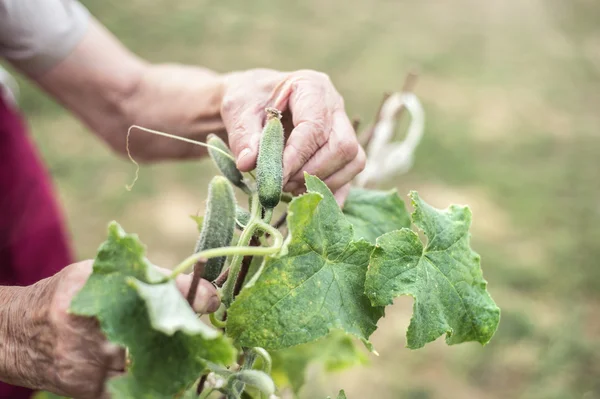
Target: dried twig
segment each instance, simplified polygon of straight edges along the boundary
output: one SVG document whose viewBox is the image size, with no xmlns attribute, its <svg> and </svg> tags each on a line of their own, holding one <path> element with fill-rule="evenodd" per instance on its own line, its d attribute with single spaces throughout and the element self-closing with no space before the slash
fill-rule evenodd
<svg viewBox="0 0 600 399">
<path fill-rule="evenodd" d="M 253 257 L 252 255 L 248 255 L 243 258 L 241 267 L 234 289 L 234 297 L 238 295 L 241 290 L 245 280 L 251 264 Z M 250 241 L 249 246 L 260 246 L 260 242 L 257 236 L 253 236 Z"/>
<path fill-rule="evenodd" d="M 193 302 L 196 295 L 200 280 L 203 276 L 206 262 L 206 259 L 200 259 L 195 263 L 194 268 L 191 285 L 187 295 L 187 300 L 190 306 L 193 307 Z"/>
<path fill-rule="evenodd" d="M 218 287 L 221 288 L 224 284 L 228 277 L 229 273 L 229 268 L 227 268 L 214 280 L 213 284 Z"/>
<path fill-rule="evenodd" d="M 197 387 L 197 393 L 199 396 L 202 392 L 204 388 L 204 386 L 208 376 L 208 374 L 203 374 L 201 377 Z"/>
<path fill-rule="evenodd" d="M 413 92 L 416 85 L 418 78 L 418 74 L 414 71 L 412 71 L 407 74 L 402 88 L 402 92 L 408 93 Z M 403 115 L 405 108 L 403 104 L 396 112 L 394 116 L 397 121 L 401 119 L 399 118 Z"/>
<path fill-rule="evenodd" d="M 356 135 L 360 134 L 358 130 L 361 122 L 360 117 L 354 117 L 351 122 L 352 124 L 353 130 L 354 130 Z"/>
<path fill-rule="evenodd" d="M 272 225 L 277 229 L 278 229 L 286 223 L 287 215 L 288 215 L 286 211 L 285 213 L 281 215 L 281 217 Z"/>
<path fill-rule="evenodd" d="M 359 136 L 359 142 L 363 148 L 367 148 L 370 142 L 374 132 L 374 128 L 378 122 L 380 117 L 381 110 L 385 102 L 389 97 L 392 93 L 385 92 L 380 103 L 375 115 L 375 119 Z"/>
<path fill-rule="evenodd" d="M 362 133 L 359 137 L 360 144 L 366 149 L 368 146 L 373 136 L 374 130 L 375 127 L 380 120 L 381 111 L 384 104 L 389 97 L 390 97 L 391 93 L 385 92 L 383 98 L 378 108 L 374 122 L 364 131 Z M 413 70 L 408 73 L 405 78 L 401 91 L 405 93 L 413 92 L 417 82 L 418 78 L 417 72 Z M 405 107 L 403 106 L 398 109 L 398 110 L 394 116 L 397 121 L 400 119 L 404 112 Z"/>
</svg>

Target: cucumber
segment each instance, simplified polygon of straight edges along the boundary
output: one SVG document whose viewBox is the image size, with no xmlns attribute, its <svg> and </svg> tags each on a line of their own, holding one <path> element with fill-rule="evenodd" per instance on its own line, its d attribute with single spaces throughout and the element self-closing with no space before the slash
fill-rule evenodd
<svg viewBox="0 0 600 399">
<path fill-rule="evenodd" d="M 235 227 L 236 207 L 235 197 L 232 187 L 227 178 L 220 176 L 215 176 L 211 181 L 209 185 L 207 204 L 200 235 L 195 247 L 194 253 L 209 249 L 223 247 L 231 245 Z M 215 280 L 221 272 L 227 257 L 209 258 L 205 266 L 203 278 L 209 281 Z"/>
<path fill-rule="evenodd" d="M 247 194 L 251 193 L 249 188 L 244 181 L 243 175 L 237 168 L 234 160 L 226 156 L 221 152 L 209 147 L 208 150 L 210 156 L 213 161 L 222 174 L 234 185 L 241 189 Z M 214 134 L 209 134 L 207 137 L 207 144 L 218 148 L 224 152 L 230 154 L 233 158 L 233 155 L 226 143 L 221 138 Z"/>
<path fill-rule="evenodd" d="M 243 208 L 239 206 L 236 206 L 236 225 L 240 230 L 245 228 L 247 225 L 251 217 L 250 212 Z"/>
<path fill-rule="evenodd" d="M 281 123 L 281 114 L 276 108 L 267 108 L 267 121 L 264 127 L 261 137 L 257 162 L 257 170 L 256 175 L 257 187 L 260 203 L 264 208 L 271 209 L 275 207 L 279 202 L 281 197 L 283 181 L 283 164 L 284 134 L 283 127 Z"/>
</svg>

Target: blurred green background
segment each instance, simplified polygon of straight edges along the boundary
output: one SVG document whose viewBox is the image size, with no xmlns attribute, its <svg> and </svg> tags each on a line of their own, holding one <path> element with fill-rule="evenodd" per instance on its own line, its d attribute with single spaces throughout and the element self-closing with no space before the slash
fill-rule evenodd
<svg viewBox="0 0 600 399">
<path fill-rule="evenodd" d="M 311 374 L 304 398 L 319 398 L 345 387 L 349 398 L 600 398 L 600 178 L 600 3 L 594 0 L 415 1 L 306 1 L 297 2 L 180 0 L 131 1 L 83 0 L 93 14 L 133 50 L 152 61 L 199 64 L 222 72 L 262 66 L 286 70 L 313 68 L 328 73 L 346 100 L 348 113 L 370 121 L 384 91 L 400 89 L 407 71 L 417 67 L 420 75 L 416 90 L 427 111 L 426 130 L 412 170 L 381 187 L 397 187 L 402 195 L 415 188 L 426 201 L 443 208 L 453 202 L 470 204 L 474 214 L 473 246 L 482 256 L 482 266 L 492 295 L 503 311 L 498 333 L 487 347 L 470 343 L 448 348 L 441 339 L 416 352 L 403 348 L 413 300 L 398 298 L 372 339 L 381 356 L 370 356 L 370 365 L 331 376 Z M 208 162 L 145 166 L 132 193 L 123 188 L 133 178 L 134 166 L 112 154 L 75 119 L 22 79 L 21 105 L 54 178 L 69 222 L 78 258 L 91 258 L 104 238 L 107 221 L 118 220 L 127 231 L 137 232 L 149 247 L 149 259 L 164 266 L 174 265 L 193 249 L 197 229 L 187 216 L 203 209 L 206 184 L 216 171 Z"/>
</svg>

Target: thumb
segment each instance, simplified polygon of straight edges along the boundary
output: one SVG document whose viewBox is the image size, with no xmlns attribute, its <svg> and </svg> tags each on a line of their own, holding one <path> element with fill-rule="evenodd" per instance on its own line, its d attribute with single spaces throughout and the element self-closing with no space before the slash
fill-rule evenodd
<svg viewBox="0 0 600 399">
<path fill-rule="evenodd" d="M 233 153 L 236 160 L 236 166 L 240 171 L 245 172 L 252 170 L 255 166 L 258 152 L 258 148 L 262 126 L 263 112 L 263 108 L 259 106 L 242 109 L 234 104 L 229 106 L 224 106 L 222 113 L 223 121 L 227 130 L 229 145 Z"/>
</svg>

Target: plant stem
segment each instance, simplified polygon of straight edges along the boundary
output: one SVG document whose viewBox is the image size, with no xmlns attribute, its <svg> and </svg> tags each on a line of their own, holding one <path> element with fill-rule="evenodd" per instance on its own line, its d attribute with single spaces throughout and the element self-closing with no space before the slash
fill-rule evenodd
<svg viewBox="0 0 600 399">
<path fill-rule="evenodd" d="M 197 394 L 200 395 L 204 389 L 204 387 L 208 374 L 203 374 L 202 377 L 201 377 L 197 387 Z"/>
<path fill-rule="evenodd" d="M 240 271 L 243 255 L 269 255 L 277 253 L 281 249 L 283 242 L 283 237 L 279 231 L 261 220 L 261 207 L 260 207 L 257 193 L 254 193 L 252 201 L 251 218 L 241 235 L 238 241 L 239 245 L 248 245 L 256 230 L 258 229 L 270 234 L 274 237 L 274 242 L 273 246 L 267 248 L 263 247 L 240 247 L 245 249 L 242 253 L 238 252 L 233 258 L 230 264 L 229 271 L 229 276 L 222 289 L 222 302 L 228 307 L 232 304 L 235 296 L 235 288 Z"/>
<path fill-rule="evenodd" d="M 293 198 L 294 197 L 290 194 L 286 193 L 282 193 L 281 197 L 281 201 L 287 203 L 291 202 Z"/>
<path fill-rule="evenodd" d="M 191 267 L 199 260 L 203 258 L 208 259 L 218 257 L 233 255 L 240 258 L 246 255 L 252 255 L 265 256 L 279 252 L 279 248 L 272 247 L 268 248 L 261 247 L 241 246 L 237 246 L 235 247 L 223 247 L 211 249 L 199 252 L 190 256 L 174 268 L 168 279 L 172 279 Z"/>
<path fill-rule="evenodd" d="M 222 328 L 221 329 L 226 327 L 226 323 L 224 321 L 217 319 L 217 317 L 214 313 L 210 313 L 209 315 L 209 319 L 210 319 L 212 325 L 218 328 Z"/>
<path fill-rule="evenodd" d="M 240 270 L 243 256 L 242 255 L 261 255 L 254 252 L 250 252 L 244 251 L 241 255 L 238 253 L 232 259 L 229 268 L 229 275 L 222 288 L 223 291 L 222 300 L 226 307 L 229 307 L 233 301 L 234 297 L 234 290 Z M 252 198 L 251 215 L 250 219 L 246 227 L 243 231 L 238 241 L 238 245 L 248 245 L 256 229 L 257 225 L 261 218 L 261 208 L 259 204 L 258 194 L 254 193 Z M 245 248 L 252 248 L 256 250 L 269 250 L 269 254 L 273 251 L 277 252 L 279 248 L 249 247 Z"/>
<path fill-rule="evenodd" d="M 249 270 L 251 262 L 252 262 L 253 256 L 249 255 L 243 258 L 241 265 L 240 272 L 238 275 L 234 289 L 234 294 L 233 292 L 234 297 L 239 294 L 243 285 Z M 261 243 L 255 234 L 251 239 L 250 246 L 260 246 Z"/>
<path fill-rule="evenodd" d="M 194 270 L 190 287 L 189 292 L 188 290 L 187 300 L 190 306 L 193 307 L 193 302 L 196 295 L 200 280 L 203 276 L 206 262 L 206 260 L 200 259 L 194 265 Z"/>
<path fill-rule="evenodd" d="M 227 279 L 229 274 L 229 268 L 227 268 L 214 280 L 214 284 L 218 287 L 221 288 Z"/>
<path fill-rule="evenodd" d="M 271 375 L 272 364 L 272 360 L 270 355 L 264 348 L 260 347 L 255 347 L 251 349 L 251 350 L 262 359 L 263 363 L 263 371 L 267 374 Z"/>
<path fill-rule="evenodd" d="M 247 370 L 252 368 L 257 356 L 256 352 L 249 348 L 243 348 L 244 352 L 244 357 L 242 365 L 240 370 Z M 232 385 L 232 392 L 228 393 L 227 399 L 234 399 L 239 397 L 243 392 L 245 388 L 245 384 L 239 381 L 235 381 Z M 262 392 L 261 395 L 262 398 Z"/>
<path fill-rule="evenodd" d="M 354 130 L 356 135 L 360 134 L 359 133 L 358 131 L 360 124 L 361 121 L 359 117 L 353 117 L 351 123 L 352 121 L 352 125 L 353 129 Z"/>
<path fill-rule="evenodd" d="M 278 229 L 285 224 L 285 223 L 287 219 L 287 212 L 286 210 L 281 216 L 274 224 L 273 226 Z"/>
<path fill-rule="evenodd" d="M 273 215 L 273 209 L 271 208 L 269 208 L 264 210 L 264 214 L 263 221 L 266 223 L 270 223 L 271 220 Z"/>
</svg>

